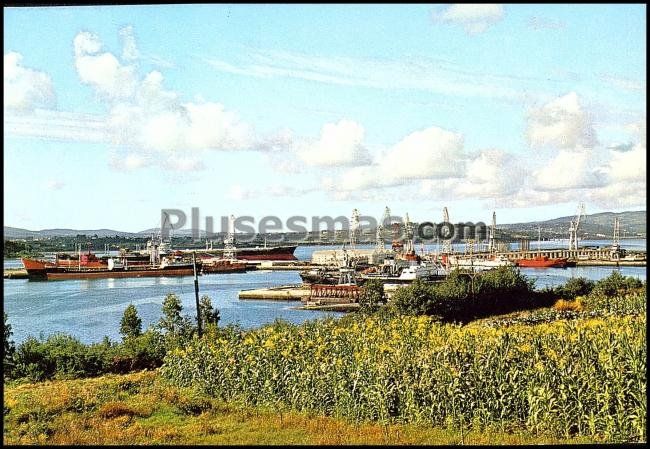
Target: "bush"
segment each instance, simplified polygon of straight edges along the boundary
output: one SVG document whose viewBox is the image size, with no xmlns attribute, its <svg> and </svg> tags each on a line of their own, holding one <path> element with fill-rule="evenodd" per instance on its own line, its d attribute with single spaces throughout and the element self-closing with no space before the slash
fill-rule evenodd
<svg viewBox="0 0 650 449">
<path fill-rule="evenodd" d="M 151 329 L 141 335 L 128 339 L 121 345 L 117 349 L 111 361 L 110 368 L 111 372 L 123 374 L 135 370 L 150 369 L 154 369 L 162 365 L 162 362 L 166 353 L 165 339 L 160 333 Z"/>
<path fill-rule="evenodd" d="M 431 285 L 419 279 L 407 286 L 398 288 L 394 294 L 391 301 L 394 307 L 399 313 L 407 315 L 428 315 L 435 311 L 437 305 L 440 299 L 437 295 L 435 288 Z"/>
<path fill-rule="evenodd" d="M 43 341 L 30 337 L 17 348 L 15 378 L 26 377 L 34 382 L 54 378 L 70 378 L 92 376 L 105 372 L 110 355 L 111 347 L 104 342 L 87 346 L 80 342 L 77 338 L 64 334 L 54 334 Z"/>
<path fill-rule="evenodd" d="M 588 280 L 584 277 L 570 278 L 565 284 L 561 286 L 556 289 L 556 293 L 560 296 L 564 298 L 568 298 L 573 299 L 579 296 L 584 296 L 589 294 L 593 290 L 595 286 L 595 282 Z"/>
<path fill-rule="evenodd" d="M 627 277 L 623 276 L 619 271 L 615 270 L 608 276 L 596 282 L 594 290 L 607 296 L 613 296 L 618 293 L 640 288 L 645 284 L 643 282 L 631 276 Z"/>
<path fill-rule="evenodd" d="M 386 302 L 383 282 L 381 280 L 371 279 L 366 282 L 361 289 L 359 299 L 360 311 L 363 313 L 372 313 L 378 310 L 379 307 Z"/>
<path fill-rule="evenodd" d="M 140 335 L 142 331 L 142 322 L 138 315 L 137 310 L 133 304 L 130 304 L 125 310 L 122 318 L 120 324 L 120 331 L 119 331 L 123 338 L 125 340 L 129 338 L 136 337 Z"/>
</svg>

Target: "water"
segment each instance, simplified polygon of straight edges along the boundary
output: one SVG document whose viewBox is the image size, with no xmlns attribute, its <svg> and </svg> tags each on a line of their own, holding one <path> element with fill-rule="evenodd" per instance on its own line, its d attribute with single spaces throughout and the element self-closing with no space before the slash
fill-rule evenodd
<svg viewBox="0 0 650 449">
<path fill-rule="evenodd" d="M 9 322 L 12 326 L 14 342 L 20 343 L 30 335 L 38 337 L 41 333 L 46 336 L 55 332 L 64 332 L 74 335 L 84 342 L 99 342 L 105 335 L 114 340 L 119 340 L 119 325 L 124 309 L 131 303 L 136 306 L 145 328 L 158 321 L 161 315 L 162 302 L 166 294 L 174 292 L 181 298 L 185 315 L 196 316 L 193 280 L 192 276 L 166 278 L 141 278 L 73 280 L 41 282 L 25 280 L 4 280 L 4 310 L 9 316 Z M 208 294 L 221 314 L 221 324 L 239 323 L 243 328 L 251 328 L 272 322 L 277 318 L 297 323 L 326 316 L 340 316 L 341 313 L 294 309 L 300 304 L 294 301 L 242 301 L 237 298 L 239 290 L 300 283 L 299 273 L 295 271 L 252 271 L 244 273 L 213 274 L 200 277 L 200 295 Z M 523 268 L 522 273 L 534 279 L 538 288 L 561 284 L 570 278 L 580 276 L 595 280 L 608 276 L 616 267 L 574 267 L 562 269 L 545 269 Z M 301 246 L 296 249 L 295 255 L 300 260 L 310 260 L 313 252 L 317 250 L 340 248 L 337 246 Z M 620 267 L 621 274 L 646 280 L 646 267 Z M 5 268 L 16 268 L 22 265 L 18 259 L 6 259 L 4 263 Z M 425 245 L 425 251 L 435 250 L 435 245 Z M 359 245 L 360 248 L 372 248 L 372 245 Z"/>
<path fill-rule="evenodd" d="M 8 315 L 14 333 L 13 338 L 16 343 L 23 341 L 30 335 L 38 337 L 40 333 L 47 335 L 57 332 L 69 333 L 88 343 L 100 341 L 105 335 L 114 340 L 119 340 L 119 323 L 125 308 L 131 303 L 135 305 L 145 329 L 160 318 L 163 299 L 170 292 L 176 293 L 182 301 L 183 313 L 195 317 L 196 313 L 193 277 L 103 279 L 52 281 L 4 280 L 4 310 Z M 256 327 L 279 318 L 295 323 L 326 316 L 339 316 L 341 313 L 294 309 L 301 303 L 293 301 L 242 301 L 237 298 L 239 290 L 300 283 L 298 272 L 253 271 L 245 273 L 213 274 L 200 276 L 200 295 L 207 294 L 212 298 L 213 305 L 219 309 L 221 314 L 221 324 L 238 323 L 245 328 Z"/>
</svg>

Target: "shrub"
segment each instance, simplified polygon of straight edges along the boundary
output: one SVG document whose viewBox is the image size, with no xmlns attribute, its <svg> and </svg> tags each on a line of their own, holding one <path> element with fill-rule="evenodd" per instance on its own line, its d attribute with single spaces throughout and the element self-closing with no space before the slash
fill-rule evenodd
<svg viewBox="0 0 650 449">
<path fill-rule="evenodd" d="M 418 279 L 407 286 L 398 288 L 394 294 L 391 301 L 394 307 L 399 313 L 407 315 L 421 315 L 430 314 L 435 311 L 439 310 L 438 304 L 442 300 L 437 294 L 435 288 L 425 282 Z"/>
<path fill-rule="evenodd" d="M 119 331 L 123 338 L 124 341 L 129 338 L 136 337 L 141 334 L 142 330 L 142 321 L 138 315 L 137 310 L 133 304 L 130 304 L 125 310 L 122 318 L 120 324 L 120 329 Z"/>
<path fill-rule="evenodd" d="M 644 284 L 643 282 L 631 276 L 627 277 L 623 276 L 619 271 L 615 270 L 608 276 L 596 282 L 594 290 L 607 296 L 613 296 L 620 292 L 622 292 L 634 289 L 641 288 Z"/>
<path fill-rule="evenodd" d="M 578 312 L 583 310 L 581 300 L 579 299 L 572 301 L 565 300 L 560 298 L 553 306 L 554 309 L 558 311 L 573 311 Z"/>
<path fill-rule="evenodd" d="M 595 282 L 588 280 L 584 277 L 570 278 L 565 284 L 561 286 L 556 289 L 557 294 L 562 297 L 567 298 L 573 299 L 579 296 L 584 296 L 589 294 L 593 290 L 595 286 Z"/>
<path fill-rule="evenodd" d="M 372 313 L 378 310 L 379 307 L 386 302 L 383 282 L 381 280 L 371 279 L 364 284 L 361 289 L 359 299 L 360 311 L 363 313 Z"/>
</svg>

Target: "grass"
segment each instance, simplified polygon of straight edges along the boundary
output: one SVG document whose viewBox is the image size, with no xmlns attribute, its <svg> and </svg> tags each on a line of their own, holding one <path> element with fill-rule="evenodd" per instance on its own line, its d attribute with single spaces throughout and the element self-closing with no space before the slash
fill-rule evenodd
<svg viewBox="0 0 650 449">
<path fill-rule="evenodd" d="M 241 444 L 264 445 L 297 444 L 323 445 L 346 444 L 550 444 L 591 442 L 586 439 L 564 440 L 542 435 L 535 435 L 513 429 L 481 429 L 462 433 L 457 429 L 438 428 L 409 425 L 383 425 L 372 423 L 355 424 L 342 419 L 298 413 L 280 413 L 274 410 L 241 406 L 235 403 L 227 403 L 207 397 L 193 390 L 169 385 L 154 371 L 144 371 L 125 375 L 109 375 L 96 378 L 76 380 L 61 380 L 27 384 L 7 384 L 4 390 L 4 444 Z"/>
</svg>

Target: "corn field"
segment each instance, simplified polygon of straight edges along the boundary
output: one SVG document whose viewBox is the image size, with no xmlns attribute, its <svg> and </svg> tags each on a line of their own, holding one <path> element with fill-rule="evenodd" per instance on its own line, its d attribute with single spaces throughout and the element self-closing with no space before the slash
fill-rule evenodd
<svg viewBox="0 0 650 449">
<path fill-rule="evenodd" d="M 284 409 L 311 411 L 362 421 L 425 423 L 438 426 L 483 428 L 487 426 L 500 426 L 505 429 L 526 429 L 533 432 L 568 437 L 579 435 L 592 437 L 596 441 L 646 441 L 646 317 L 642 314 L 565 320 L 533 325 L 514 324 L 500 329 L 476 323 L 464 326 L 441 324 L 428 317 L 376 317 L 308 322 L 298 326 L 280 322 L 249 332 L 226 330 L 210 339 L 194 340 L 188 347 L 168 352 L 161 372 L 179 386 L 197 386 L 211 395 L 225 400 Z"/>
</svg>

